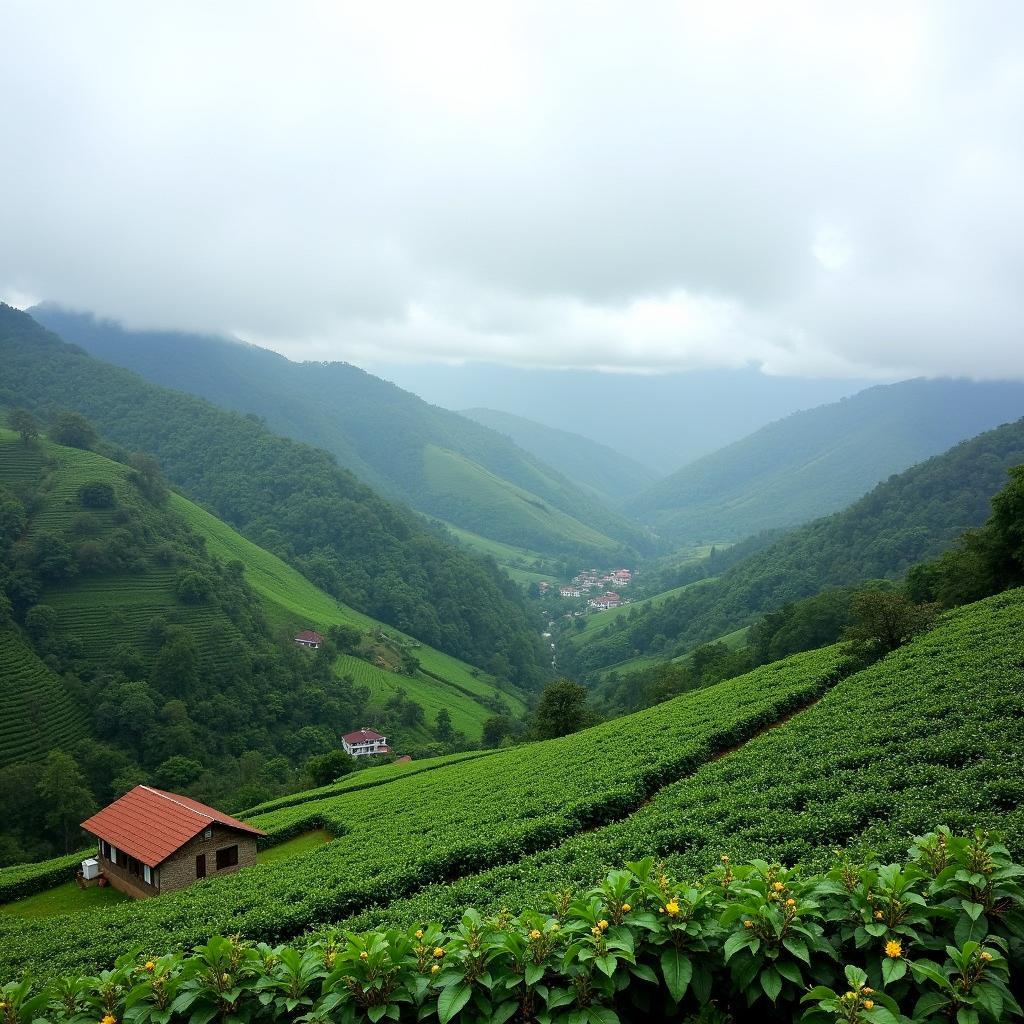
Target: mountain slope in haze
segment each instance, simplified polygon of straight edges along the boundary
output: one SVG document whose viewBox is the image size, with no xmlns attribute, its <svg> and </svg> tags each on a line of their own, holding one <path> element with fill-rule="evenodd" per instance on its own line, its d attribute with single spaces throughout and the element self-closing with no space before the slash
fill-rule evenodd
<svg viewBox="0 0 1024 1024">
<path fill-rule="evenodd" d="M 573 481 L 591 488 L 608 499 L 619 500 L 632 496 L 653 484 L 659 474 L 620 452 L 581 435 L 558 429 L 506 412 L 485 408 L 472 408 L 460 411 L 462 415 L 507 436 L 520 447 L 553 467 Z"/>
<path fill-rule="evenodd" d="M 897 578 L 916 563 L 943 553 L 965 530 L 981 525 L 989 515 L 991 498 L 1006 485 L 1008 468 L 1024 463 L 1024 423 L 1023 419 L 984 433 L 889 479 L 845 510 L 802 526 L 713 579 L 647 608 L 631 619 L 627 616 L 605 634 L 584 638 L 578 650 L 565 643 L 559 649 L 559 668 L 585 674 L 643 655 L 673 657 L 751 623 L 759 616 L 833 586 L 842 586 L 879 578 Z"/>
<path fill-rule="evenodd" d="M 259 414 L 273 430 L 326 449 L 367 484 L 426 513 L 494 539 L 552 554 L 612 558 L 617 549 L 648 545 L 646 533 L 604 506 L 601 500 L 518 447 L 509 438 L 447 410 L 438 408 L 386 381 L 346 363 L 293 362 L 273 352 L 228 339 L 169 332 L 124 330 L 120 325 L 44 304 L 31 311 L 38 321 L 94 355 L 134 370 L 158 384 L 184 390 L 240 412 Z M 428 449 L 443 452 L 459 463 L 459 473 L 433 474 Z M 500 501 L 477 502 L 479 493 L 493 494 L 497 484 L 505 489 Z"/>
<path fill-rule="evenodd" d="M 582 435 L 609 446 L 666 475 L 695 459 L 713 452 L 796 410 L 815 407 L 854 394 L 878 381 L 847 379 L 817 379 L 770 376 L 755 368 L 677 371 L 645 374 L 471 363 L 459 365 L 429 363 L 412 365 L 378 364 L 369 368 L 435 404 L 451 409 L 497 408 L 552 427 Z"/>
<path fill-rule="evenodd" d="M 133 372 L 99 361 L 45 330 L 26 314 L 0 303 L 0 404 L 25 406 L 44 415 L 62 407 L 85 414 L 113 443 L 155 455 L 172 483 L 265 548 L 285 559 L 333 596 L 432 645 L 521 685 L 538 685 L 545 677 L 545 651 L 518 588 L 494 567 L 463 551 L 409 510 L 389 504 L 340 467 L 328 453 L 271 433 L 254 418 L 224 411 L 200 399 L 148 383 Z"/>
<path fill-rule="evenodd" d="M 790 527 L 843 508 L 885 478 L 978 433 L 1024 416 L 1024 383 L 917 379 L 871 388 L 836 403 L 793 414 L 660 480 L 626 505 L 626 510 L 678 544 L 738 539 L 765 529 Z"/>
</svg>

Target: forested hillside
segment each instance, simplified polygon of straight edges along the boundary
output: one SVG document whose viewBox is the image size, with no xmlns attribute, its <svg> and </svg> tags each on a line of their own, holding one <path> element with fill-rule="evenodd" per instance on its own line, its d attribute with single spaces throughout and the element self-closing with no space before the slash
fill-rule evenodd
<svg viewBox="0 0 1024 1024">
<path fill-rule="evenodd" d="M 835 403 L 792 414 L 719 451 L 702 458 L 658 482 L 626 505 L 627 511 L 678 544 L 735 540 L 765 529 L 791 527 L 845 507 L 882 480 L 983 431 L 1024 416 L 1024 382 L 918 379 L 869 389 Z"/>
<path fill-rule="evenodd" d="M 608 510 L 594 493 L 580 487 L 497 432 L 447 410 L 430 405 L 414 395 L 347 363 L 293 362 L 273 352 L 221 338 L 150 331 L 126 331 L 117 324 L 43 305 L 31 311 L 38 321 L 96 356 L 133 370 L 159 384 L 184 390 L 239 412 L 257 414 L 276 432 L 326 449 L 364 483 L 419 510 L 490 538 L 552 555 L 621 557 L 622 548 L 650 546 L 645 532 Z"/>
<path fill-rule="evenodd" d="M 1006 483 L 1009 468 L 1024 461 L 1024 419 L 982 434 L 885 482 L 844 511 L 803 526 L 712 579 L 633 615 L 624 611 L 604 629 L 595 632 L 576 648 L 568 644 L 559 653 L 561 669 L 584 674 L 643 655 L 673 657 L 753 622 L 760 615 L 826 589 L 877 578 L 897 578 L 920 561 L 942 554 L 964 530 L 985 522 L 992 498 Z"/>
<path fill-rule="evenodd" d="M 654 483 L 659 474 L 631 458 L 605 445 L 578 434 L 558 429 L 506 412 L 485 408 L 464 409 L 461 414 L 511 438 L 517 445 L 553 467 L 575 482 L 591 488 L 609 500 L 620 500 L 634 495 Z"/>
<path fill-rule="evenodd" d="M 284 558 L 333 596 L 426 642 L 520 684 L 535 685 L 544 678 L 544 652 L 517 588 L 495 568 L 459 549 L 409 511 L 386 502 L 337 465 L 328 453 L 273 434 L 254 417 L 224 411 L 201 399 L 150 384 L 131 372 L 96 360 L 47 331 L 22 312 L 0 305 L 0 404 L 26 406 L 44 416 L 63 408 L 81 412 L 117 445 L 155 455 L 172 483 L 267 549 Z"/>
</svg>

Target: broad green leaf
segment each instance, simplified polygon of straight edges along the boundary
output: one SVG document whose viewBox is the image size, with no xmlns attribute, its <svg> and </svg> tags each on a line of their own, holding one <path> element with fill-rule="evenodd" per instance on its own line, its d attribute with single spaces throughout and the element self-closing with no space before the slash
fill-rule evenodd
<svg viewBox="0 0 1024 1024">
<path fill-rule="evenodd" d="M 765 993 L 774 1004 L 782 988 L 782 979 L 775 967 L 769 967 L 761 972 L 760 979 L 761 986 Z"/>
<path fill-rule="evenodd" d="M 663 952 L 661 958 L 661 965 L 667 988 L 674 1001 L 678 1003 L 683 997 L 693 975 L 693 965 L 689 958 L 674 947 L 668 947 Z"/>
<path fill-rule="evenodd" d="M 438 1017 L 441 1024 L 447 1024 L 468 1002 L 472 993 L 472 986 L 467 982 L 463 981 L 443 989 L 438 999 Z"/>
</svg>

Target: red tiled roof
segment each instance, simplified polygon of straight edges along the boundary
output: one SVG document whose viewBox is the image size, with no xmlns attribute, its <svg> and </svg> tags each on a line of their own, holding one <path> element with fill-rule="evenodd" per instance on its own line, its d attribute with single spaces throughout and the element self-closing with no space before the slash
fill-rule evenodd
<svg viewBox="0 0 1024 1024">
<path fill-rule="evenodd" d="M 257 836 L 266 833 L 239 820 L 189 798 L 140 785 L 80 824 L 82 828 L 147 865 L 156 867 L 211 824 L 216 823 Z"/>
<path fill-rule="evenodd" d="M 300 641 L 322 643 L 324 639 L 322 635 L 312 630 L 305 630 L 295 636 L 295 641 Z"/>
<path fill-rule="evenodd" d="M 358 731 L 349 733 L 343 736 L 343 740 L 351 744 L 375 740 L 382 740 L 386 738 L 372 729 L 363 729 Z"/>
</svg>

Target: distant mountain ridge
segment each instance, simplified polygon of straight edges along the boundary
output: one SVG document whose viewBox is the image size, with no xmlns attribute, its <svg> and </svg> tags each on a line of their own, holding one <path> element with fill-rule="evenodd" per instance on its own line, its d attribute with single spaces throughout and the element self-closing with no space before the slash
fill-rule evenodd
<svg viewBox="0 0 1024 1024">
<path fill-rule="evenodd" d="M 118 324 L 44 303 L 30 311 L 41 323 L 95 355 L 138 372 L 155 383 L 193 393 L 237 412 L 259 415 L 276 431 L 325 449 L 371 487 L 418 510 L 490 538 L 554 555 L 611 558 L 651 544 L 645 531 L 607 508 L 595 493 L 581 488 L 500 434 L 451 411 L 436 407 L 384 380 L 347 363 L 293 362 L 274 352 L 230 339 L 173 332 L 126 330 Z"/>
<path fill-rule="evenodd" d="M 551 427 L 511 413 L 487 408 L 472 408 L 460 411 L 462 415 L 509 437 L 520 447 L 553 467 L 573 481 L 591 488 L 611 500 L 625 499 L 652 485 L 661 475 L 634 459 L 608 446 L 579 434 Z"/>
<path fill-rule="evenodd" d="M 959 379 L 915 379 L 893 384 L 876 386 L 835 403 L 791 414 L 655 483 L 624 506 L 625 510 L 678 544 L 735 540 L 766 529 L 791 527 L 845 507 L 886 478 L 975 435 L 1024 415 L 1024 381 L 977 382 Z"/>
</svg>

